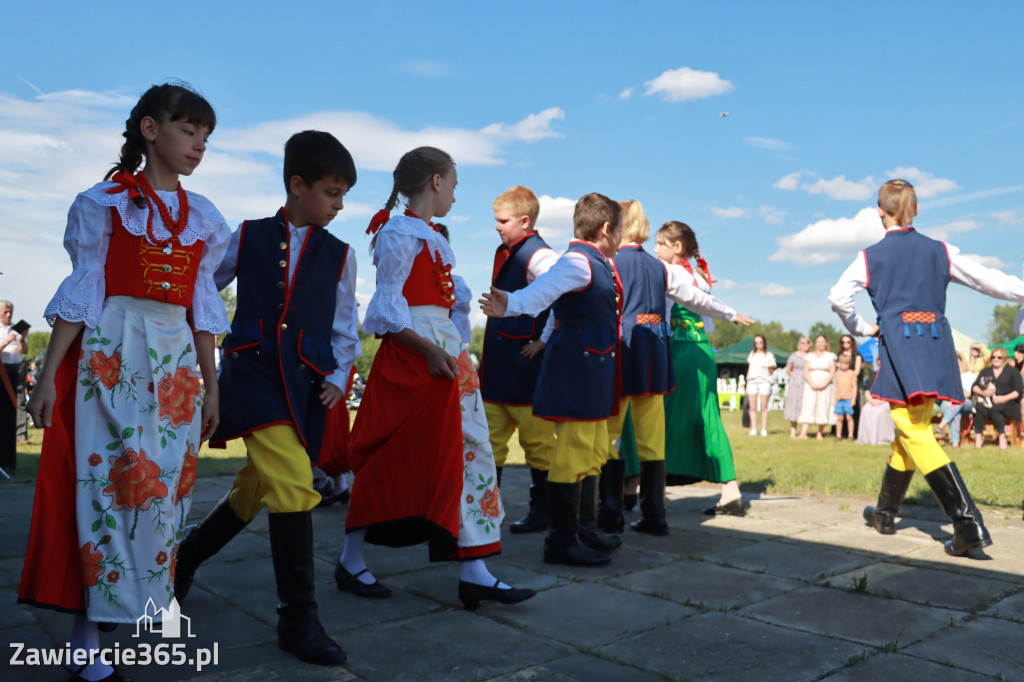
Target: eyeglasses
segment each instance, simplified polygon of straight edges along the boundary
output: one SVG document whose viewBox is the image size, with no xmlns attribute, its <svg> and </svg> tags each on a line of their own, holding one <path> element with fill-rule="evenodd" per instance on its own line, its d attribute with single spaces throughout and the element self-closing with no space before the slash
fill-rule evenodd
<svg viewBox="0 0 1024 682">
<path fill-rule="evenodd" d="M 991 356 L 993 360 L 1006 360 L 1008 356 L 1000 355 L 995 355 L 995 354 Z"/>
</svg>

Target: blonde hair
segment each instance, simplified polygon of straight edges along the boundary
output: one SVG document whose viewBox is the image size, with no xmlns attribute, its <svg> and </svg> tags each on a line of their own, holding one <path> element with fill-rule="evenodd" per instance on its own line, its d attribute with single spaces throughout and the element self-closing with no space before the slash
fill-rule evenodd
<svg viewBox="0 0 1024 682">
<path fill-rule="evenodd" d="M 844 353 L 839 355 L 838 360 L 839 363 L 845 363 L 849 366 L 853 366 L 853 360 L 852 356 L 848 353 Z"/>
<path fill-rule="evenodd" d="M 540 209 L 540 203 L 534 192 L 527 187 L 520 185 L 515 185 L 502 193 L 492 202 L 492 210 L 497 210 L 501 208 L 506 208 L 514 215 L 518 217 L 524 216 L 529 219 L 528 231 L 535 231 Z"/>
<path fill-rule="evenodd" d="M 622 210 L 618 203 L 599 193 L 589 193 L 580 198 L 575 207 L 573 220 L 575 237 L 582 240 L 592 242 L 598 239 L 602 227 L 605 223 L 609 223 L 613 231 L 620 225 Z"/>
<path fill-rule="evenodd" d="M 628 200 L 619 202 L 623 210 L 623 240 L 633 243 L 643 243 L 649 239 L 650 223 L 641 204 L 638 200 Z"/>
<path fill-rule="evenodd" d="M 901 179 L 893 179 L 883 184 L 878 193 L 878 205 L 885 214 L 895 219 L 898 226 L 908 226 L 912 224 L 917 212 L 917 199 L 915 190 L 909 182 Z"/>
</svg>

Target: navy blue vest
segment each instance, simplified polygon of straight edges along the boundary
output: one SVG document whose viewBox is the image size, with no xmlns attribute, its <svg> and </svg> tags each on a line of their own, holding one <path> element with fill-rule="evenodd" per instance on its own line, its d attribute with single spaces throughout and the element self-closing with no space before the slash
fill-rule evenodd
<svg viewBox="0 0 1024 682">
<path fill-rule="evenodd" d="M 291 284 L 288 280 L 289 241 L 285 216 L 281 210 L 275 217 L 245 222 L 241 228 L 237 270 L 237 306 L 231 328 L 222 345 L 224 355 L 219 383 L 221 396 L 220 424 L 211 441 L 226 441 L 273 424 L 294 424 L 312 462 L 318 459 L 326 418 L 326 409 L 318 398 L 324 378 L 338 368 L 331 345 L 338 282 L 350 247 L 319 226 L 309 228 Z"/>
<path fill-rule="evenodd" d="M 488 318 L 485 330 L 482 357 L 478 371 L 481 384 L 481 396 L 487 401 L 511 405 L 528 405 L 532 403 L 544 352 L 533 358 L 525 358 L 520 352 L 526 343 L 539 338 L 551 310 L 546 310 L 536 317 L 525 315 L 503 318 Z M 509 256 L 494 278 L 493 286 L 507 292 L 516 291 L 527 286 L 527 273 L 530 260 L 539 249 L 550 248 L 535 231 L 508 247 Z M 499 252 L 505 247 L 499 247 Z"/>
<path fill-rule="evenodd" d="M 663 263 L 639 246 L 631 244 L 621 247 L 614 260 L 623 288 L 622 337 L 622 396 L 669 393 L 674 386 L 674 374 L 672 370 L 669 343 L 669 326 L 665 316 L 666 306 L 667 272 Z"/>
<path fill-rule="evenodd" d="M 870 392 L 887 401 L 905 403 L 914 396 L 937 397 L 960 402 L 964 399 L 950 326 L 945 316 L 946 289 L 950 281 L 950 262 L 945 244 L 922 235 L 912 228 L 889 230 L 880 242 L 864 250 L 868 274 L 867 291 L 875 308 L 881 332 L 879 339 L 880 366 Z"/>
<path fill-rule="evenodd" d="M 587 242 L 573 241 L 566 251 L 583 254 L 589 262 L 592 282 L 585 290 L 562 294 L 551 307 L 558 324 L 546 347 L 533 404 L 533 415 L 555 420 L 603 420 L 617 413 L 620 399 L 619 336 L 619 310 L 621 291 L 613 263 Z"/>
</svg>

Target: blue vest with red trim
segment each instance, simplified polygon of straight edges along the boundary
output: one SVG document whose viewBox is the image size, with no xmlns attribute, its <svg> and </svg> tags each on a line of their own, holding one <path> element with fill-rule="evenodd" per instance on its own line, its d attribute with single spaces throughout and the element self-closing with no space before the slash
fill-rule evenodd
<svg viewBox="0 0 1024 682">
<path fill-rule="evenodd" d="M 668 322 L 665 318 L 665 295 L 667 288 L 667 273 L 664 264 L 638 245 L 629 244 L 621 247 L 614 260 L 623 288 L 622 337 L 622 397 L 626 396 L 669 393 L 675 386 L 668 340 L 670 335 Z"/>
<path fill-rule="evenodd" d="M 566 251 L 583 254 L 589 262 L 592 280 L 585 290 L 565 293 L 554 302 L 552 311 L 557 320 L 557 326 L 546 347 L 533 403 L 533 415 L 554 420 L 603 420 L 618 412 L 620 398 L 619 337 L 621 288 L 612 262 L 606 258 L 592 244 L 574 240 Z"/>
<path fill-rule="evenodd" d="M 870 392 L 887 401 L 905 404 L 916 396 L 949 399 L 961 403 L 964 399 L 950 326 L 945 316 L 946 289 L 950 281 L 950 262 L 945 244 L 922 235 L 912 228 L 889 230 L 880 242 L 864 250 L 868 276 L 867 291 L 875 308 L 880 329 L 879 348 L 880 367 Z"/>
<path fill-rule="evenodd" d="M 326 419 L 326 409 L 318 398 L 324 378 L 338 368 L 331 345 L 338 282 L 350 247 L 320 227 L 310 226 L 291 283 L 288 279 L 289 239 L 285 214 L 281 211 L 273 217 L 242 224 L 237 265 L 237 305 L 231 328 L 222 345 L 223 355 L 220 378 L 220 424 L 211 441 L 227 441 L 271 424 L 294 424 L 311 460 L 317 462 Z"/>
<path fill-rule="evenodd" d="M 550 308 L 535 317 L 525 315 L 503 318 L 488 318 L 485 330 L 482 357 L 478 371 L 481 384 L 481 394 L 484 400 L 509 405 L 531 405 L 536 388 L 544 351 L 533 358 L 526 358 L 520 353 L 524 345 L 540 336 L 550 313 Z M 508 247 L 508 258 L 494 277 L 493 286 L 509 293 L 526 287 L 529 262 L 537 251 L 549 247 L 537 233 L 533 232 Z"/>
</svg>

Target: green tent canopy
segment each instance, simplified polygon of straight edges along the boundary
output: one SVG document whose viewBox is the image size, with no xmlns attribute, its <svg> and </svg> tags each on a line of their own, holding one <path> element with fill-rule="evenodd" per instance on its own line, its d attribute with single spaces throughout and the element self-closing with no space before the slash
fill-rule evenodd
<svg viewBox="0 0 1024 682">
<path fill-rule="evenodd" d="M 1007 350 L 1008 354 L 1012 354 L 1013 350 L 1017 345 L 1024 344 L 1024 334 L 1013 339 L 996 344 L 990 345 L 988 349 L 993 350 L 998 347 L 1001 347 Z"/>
<path fill-rule="evenodd" d="M 743 365 L 747 364 L 747 358 L 753 347 L 753 336 L 749 336 L 733 345 L 716 351 L 715 356 L 715 360 L 718 365 L 728 364 Z M 767 348 L 774 356 L 779 367 L 785 366 L 791 352 L 780 350 L 769 345 Z"/>
</svg>

